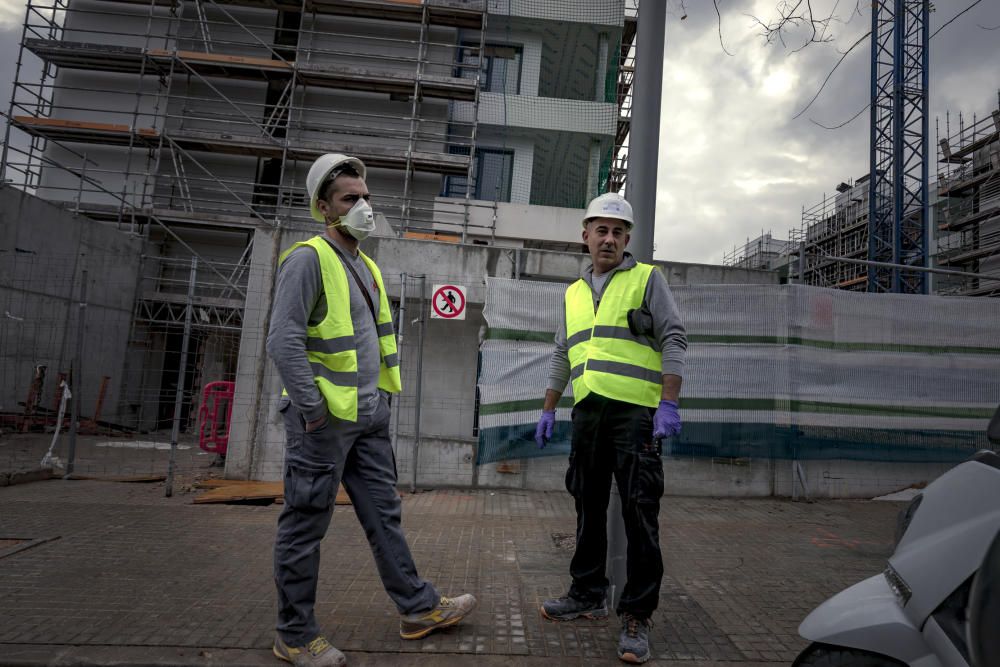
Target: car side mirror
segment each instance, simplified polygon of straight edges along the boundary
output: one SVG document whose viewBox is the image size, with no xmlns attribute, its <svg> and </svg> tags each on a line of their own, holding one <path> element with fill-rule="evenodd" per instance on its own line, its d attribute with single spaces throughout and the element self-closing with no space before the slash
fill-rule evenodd
<svg viewBox="0 0 1000 667">
<path fill-rule="evenodd" d="M 1000 633 L 996 632 L 1000 625 L 1000 532 L 997 533 L 975 577 L 970 594 L 967 612 L 968 623 L 967 627 L 968 641 L 973 667 L 992 667 L 1000 664 Z"/>
</svg>

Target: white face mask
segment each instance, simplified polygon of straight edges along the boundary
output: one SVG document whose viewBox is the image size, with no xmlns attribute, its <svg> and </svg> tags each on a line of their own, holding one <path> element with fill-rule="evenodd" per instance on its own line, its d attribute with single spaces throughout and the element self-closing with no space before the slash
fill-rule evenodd
<svg viewBox="0 0 1000 667">
<path fill-rule="evenodd" d="M 339 226 L 351 236 L 359 241 L 361 241 L 368 237 L 375 229 L 375 223 L 374 214 L 368 202 L 363 199 L 359 199 L 346 215 L 340 217 L 336 222 L 332 223 L 327 226 Z"/>
</svg>

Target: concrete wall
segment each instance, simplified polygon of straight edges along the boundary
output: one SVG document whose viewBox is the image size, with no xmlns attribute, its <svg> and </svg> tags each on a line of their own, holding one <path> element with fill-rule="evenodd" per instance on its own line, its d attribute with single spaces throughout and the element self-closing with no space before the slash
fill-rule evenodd
<svg viewBox="0 0 1000 667">
<path fill-rule="evenodd" d="M 0 186 L 0 367 L 0 411 L 15 412 L 23 409 L 16 404 L 26 399 L 35 365 L 47 365 L 47 379 L 41 399 L 43 408 L 53 408 L 58 372 L 68 373 L 75 354 L 80 309 L 78 305 L 83 270 L 88 271 L 84 340 L 83 376 L 73 389 L 80 391 L 82 416 L 92 416 L 102 376 L 110 377 L 102 408 L 102 420 L 117 421 L 120 389 L 125 371 L 125 355 L 131 322 L 142 242 L 115 229 L 74 215 L 36 197 L 5 186 Z"/>
<path fill-rule="evenodd" d="M 173 40 L 167 40 L 170 22 L 170 7 L 158 6 L 120 4 L 111 9 L 106 3 L 90 0 L 72 0 L 71 9 L 65 16 L 63 40 L 73 42 L 96 43 L 112 43 L 123 46 L 156 48 L 173 48 Z M 29 23 L 38 26 L 44 25 L 42 19 L 29 13 Z M 150 38 L 147 43 L 147 33 Z"/>
<path fill-rule="evenodd" d="M 480 95 L 478 122 L 485 125 L 506 126 L 553 131 L 564 131 L 613 136 L 617 117 L 617 106 L 612 103 L 508 95 L 485 92 Z M 475 119 L 473 102 L 455 102 L 453 118 L 459 122 L 470 123 Z"/>
<path fill-rule="evenodd" d="M 929 482 L 955 465 L 950 463 L 898 463 L 837 460 L 802 461 L 808 494 L 799 485 L 793 489 L 792 461 L 765 459 L 722 459 L 668 456 L 664 457 L 665 495 L 729 497 L 807 496 L 811 498 L 870 498 Z M 464 462 L 468 449 L 474 450 L 475 441 L 468 441 L 465 451 L 453 444 L 445 450 L 450 454 L 446 462 L 433 461 L 428 454 L 421 452 L 421 479 L 427 474 L 426 485 L 450 485 L 564 491 L 567 458 L 548 457 L 479 466 Z M 462 481 L 456 485 L 439 480 L 442 476 L 422 469 L 435 462 L 445 470 L 455 470 L 450 477 Z M 408 484 L 410 458 L 405 457 L 401 465 L 400 480 Z"/>
<path fill-rule="evenodd" d="M 529 205 L 526 201 L 498 202 L 494 208 L 493 202 L 474 201 L 469 213 L 469 224 L 488 231 L 493 222 L 494 212 L 496 217 L 495 237 L 512 240 L 512 245 L 522 246 L 524 239 L 529 239 L 573 243 L 581 243 L 581 221 L 583 214 L 582 209 Z M 463 224 L 465 213 L 464 200 L 440 197 L 435 200 L 435 219 L 437 226 L 444 230 Z"/>
</svg>

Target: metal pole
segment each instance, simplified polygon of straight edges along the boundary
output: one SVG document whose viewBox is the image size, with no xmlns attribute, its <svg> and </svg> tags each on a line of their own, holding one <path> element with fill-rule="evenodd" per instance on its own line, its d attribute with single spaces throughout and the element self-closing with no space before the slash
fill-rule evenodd
<svg viewBox="0 0 1000 667">
<path fill-rule="evenodd" d="M 923 260 L 925 268 L 931 268 L 930 246 L 931 240 L 930 228 L 931 220 L 929 202 L 930 197 L 929 182 L 930 149 L 929 138 L 929 96 L 930 46 L 929 41 L 930 13 L 930 4 L 929 0 L 924 0 L 921 9 L 921 76 L 922 80 L 921 109 L 922 118 L 921 135 L 922 156 L 921 189 L 921 212 Z M 933 275 L 925 273 L 921 282 L 921 294 L 932 294 Z"/>
<path fill-rule="evenodd" d="M 405 304 L 406 300 L 407 278 L 407 274 L 402 272 L 401 277 L 400 297 L 396 328 L 397 348 L 397 357 L 399 361 L 399 368 L 402 373 L 403 347 L 403 329 L 406 324 L 405 314 L 406 310 Z M 399 418 L 401 398 L 401 392 L 392 402 L 392 426 L 391 445 L 394 455 L 398 455 L 398 444 Z"/>
<path fill-rule="evenodd" d="M 666 2 L 645 1 L 640 3 L 637 19 L 636 49 L 632 123 L 629 139 L 629 158 L 626 196 L 633 208 L 636 224 L 632 232 L 629 250 L 639 262 L 651 262 L 653 258 L 660 124 L 660 116 L 666 10 Z M 617 484 L 613 481 L 609 505 L 607 529 L 608 545 L 606 573 L 610 583 L 610 603 L 616 607 L 626 580 L 626 550 L 627 542 L 622 515 L 622 504 Z"/>
<path fill-rule="evenodd" d="M 83 340 L 84 336 L 85 318 L 87 303 L 87 278 L 88 272 L 84 268 L 81 272 L 81 282 L 78 309 L 78 315 L 75 359 L 73 364 L 72 393 L 72 404 L 66 472 L 63 479 L 69 478 L 73 474 L 75 461 L 78 422 L 80 418 L 80 396 L 83 383 L 82 376 Z"/>
<path fill-rule="evenodd" d="M 904 269 L 908 271 L 929 273 L 934 274 L 949 275 L 1000 281 L 1000 275 L 994 276 L 977 273 L 962 271 L 943 269 L 932 267 L 882 262 L 824 255 L 819 255 L 824 259 L 853 264 L 876 267 L 882 267 L 896 269 Z"/>
<path fill-rule="evenodd" d="M 87 153 L 84 151 L 77 196 L 74 212 L 79 213 L 81 202 L 84 182 L 86 178 L 87 158 Z"/>
<path fill-rule="evenodd" d="M 411 492 L 416 491 L 419 456 L 421 399 L 422 395 L 422 372 L 423 346 L 426 320 L 424 306 L 426 283 L 426 275 L 420 275 L 420 296 L 419 325 L 417 350 L 416 391 L 414 417 L 415 421 L 414 428 L 413 463 L 411 486 Z"/>
<path fill-rule="evenodd" d="M 636 52 L 631 131 L 629 137 L 629 160 L 626 196 L 633 208 L 636 224 L 631 235 L 630 251 L 640 262 L 651 262 L 653 254 L 657 182 L 657 165 L 659 149 L 661 94 L 662 87 L 666 2 L 640 2 L 637 19 Z"/>
<path fill-rule="evenodd" d="M 185 320 L 175 396 L 168 468 L 165 494 L 166 498 L 172 496 L 176 454 L 181 418 L 181 412 L 184 396 L 184 387 L 188 349 L 189 345 L 193 307 L 193 303 L 197 266 L 197 257 L 192 257 L 187 298 L 186 303 Z"/>
</svg>

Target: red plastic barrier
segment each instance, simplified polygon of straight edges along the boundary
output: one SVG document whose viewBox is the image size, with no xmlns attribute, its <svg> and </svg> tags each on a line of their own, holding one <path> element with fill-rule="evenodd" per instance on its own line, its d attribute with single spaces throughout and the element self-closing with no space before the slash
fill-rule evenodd
<svg viewBox="0 0 1000 667">
<path fill-rule="evenodd" d="M 199 446 L 203 451 L 225 455 L 227 451 L 235 386 L 235 382 L 223 381 L 207 383 L 204 388 L 199 417 L 200 428 L 199 433 Z"/>
</svg>

